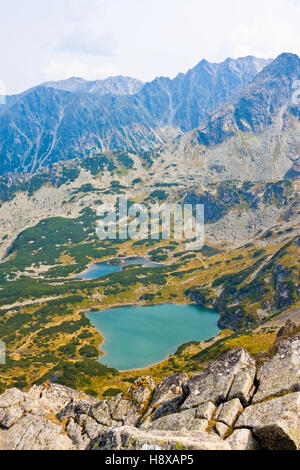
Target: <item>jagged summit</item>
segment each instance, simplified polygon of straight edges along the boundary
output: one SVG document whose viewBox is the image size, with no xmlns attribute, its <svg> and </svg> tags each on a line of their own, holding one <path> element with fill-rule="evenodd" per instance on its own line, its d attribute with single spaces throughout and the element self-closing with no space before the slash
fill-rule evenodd
<svg viewBox="0 0 300 470">
<path fill-rule="evenodd" d="M 248 86 L 230 104 L 213 114 L 204 127 L 195 132 L 198 134 L 198 142 L 203 145 L 210 146 L 222 143 L 225 139 L 234 135 L 239 131 L 257 133 L 272 123 L 277 114 L 281 111 L 283 107 L 289 108 L 292 104 L 293 86 L 294 83 L 300 75 L 300 60 L 298 56 L 291 54 L 282 54 L 270 64 L 266 66 Z"/>
</svg>

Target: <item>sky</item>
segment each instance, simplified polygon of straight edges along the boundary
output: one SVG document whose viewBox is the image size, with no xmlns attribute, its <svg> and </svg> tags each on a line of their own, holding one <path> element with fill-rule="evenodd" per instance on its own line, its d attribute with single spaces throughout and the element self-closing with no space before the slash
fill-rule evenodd
<svg viewBox="0 0 300 470">
<path fill-rule="evenodd" d="M 0 96 L 5 87 L 8 94 L 17 93 L 43 82 L 77 76 L 92 80 L 118 75 L 132 76 L 148 82 L 159 76 L 175 77 L 179 72 L 185 72 L 203 59 L 220 63 L 228 57 L 234 58 L 249 55 L 273 59 L 282 52 L 292 52 L 300 55 L 300 0 L 111 0 L 0 0 Z"/>
</svg>

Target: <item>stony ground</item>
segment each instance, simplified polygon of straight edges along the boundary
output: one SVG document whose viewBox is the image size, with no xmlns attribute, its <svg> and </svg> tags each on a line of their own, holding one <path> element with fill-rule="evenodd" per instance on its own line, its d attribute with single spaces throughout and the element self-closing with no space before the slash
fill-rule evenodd
<svg viewBox="0 0 300 470">
<path fill-rule="evenodd" d="M 40 449 L 93 450 L 246 450 L 266 449 L 271 450 L 300 450 L 300 342 L 299 325 L 289 321 L 279 332 L 276 340 L 268 352 L 257 361 L 243 348 L 232 350 L 217 360 L 208 364 L 204 370 L 190 378 L 183 372 L 167 377 L 159 386 L 148 376 L 140 377 L 125 393 L 108 400 L 99 400 L 56 384 L 48 384 L 33 387 L 27 394 L 17 389 L 7 390 L 0 398 L 0 450 L 36 450 Z"/>
</svg>

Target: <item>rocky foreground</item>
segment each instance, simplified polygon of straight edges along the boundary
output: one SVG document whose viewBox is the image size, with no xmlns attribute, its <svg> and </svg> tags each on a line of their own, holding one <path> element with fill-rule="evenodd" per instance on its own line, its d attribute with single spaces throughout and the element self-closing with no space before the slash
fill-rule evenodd
<svg viewBox="0 0 300 470">
<path fill-rule="evenodd" d="M 15 389 L 7 390 L 0 398 L 0 450 L 94 450 L 256 450 L 260 449 L 279 450 L 300 450 L 300 340 L 299 327 L 290 323 L 279 332 L 277 340 L 265 356 L 261 356 L 257 362 L 242 348 L 231 351 L 189 379 L 185 373 L 176 374 L 165 379 L 158 387 L 150 377 L 140 377 L 124 395 L 120 395 L 109 400 L 99 400 L 56 384 L 47 384 L 33 387 L 28 393 Z"/>
</svg>

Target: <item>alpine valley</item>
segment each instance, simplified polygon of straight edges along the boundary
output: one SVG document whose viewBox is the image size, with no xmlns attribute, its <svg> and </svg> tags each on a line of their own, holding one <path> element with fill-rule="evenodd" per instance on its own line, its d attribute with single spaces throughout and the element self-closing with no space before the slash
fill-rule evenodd
<svg viewBox="0 0 300 470">
<path fill-rule="evenodd" d="M 0 108 L 0 339 L 6 346 L 6 362 L 0 368 L 0 449 L 192 449 L 300 449 L 300 336 L 300 97 L 300 57 L 285 52 L 272 61 L 249 56 L 216 64 L 203 60 L 192 69 L 172 79 L 160 77 L 149 83 L 121 76 L 91 82 L 78 78 L 41 84 L 18 95 L 8 96 Z M 97 237 L 98 208 L 104 204 L 117 205 L 119 196 L 126 197 L 129 204 L 203 204 L 205 209 L 205 242 L 201 251 L 177 239 L 101 240 Z M 163 335 L 159 320 L 167 309 L 167 333 L 175 349 L 155 360 L 133 370 L 134 356 L 143 357 L 138 346 L 122 371 L 105 362 L 109 339 L 90 317 L 115 307 L 135 308 L 134 314 L 143 315 L 141 307 L 155 307 L 149 340 L 150 346 Z M 210 320 L 212 328 L 193 327 L 194 334 L 183 345 L 171 336 L 183 329 L 174 322 L 179 306 L 188 323 L 188 306 L 198 307 Z M 119 346 L 130 337 L 119 332 L 115 339 Z M 124 330 L 140 331 L 124 321 Z M 84 275 L 92 269 L 98 275 Z M 128 340 L 128 348 L 138 343 Z"/>
</svg>

